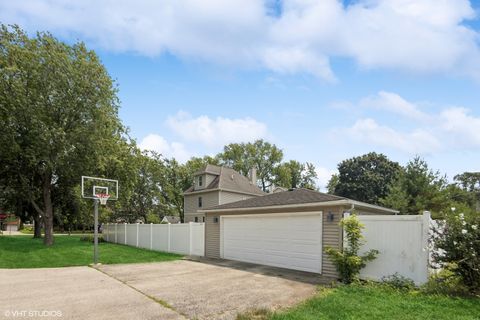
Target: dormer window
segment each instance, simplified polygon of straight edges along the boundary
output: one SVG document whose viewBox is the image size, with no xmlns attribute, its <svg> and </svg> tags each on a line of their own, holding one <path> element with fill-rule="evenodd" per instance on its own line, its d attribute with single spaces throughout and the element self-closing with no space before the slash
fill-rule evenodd
<svg viewBox="0 0 480 320">
<path fill-rule="evenodd" d="M 200 188 L 203 184 L 203 176 L 199 176 L 198 179 L 198 185 Z"/>
</svg>

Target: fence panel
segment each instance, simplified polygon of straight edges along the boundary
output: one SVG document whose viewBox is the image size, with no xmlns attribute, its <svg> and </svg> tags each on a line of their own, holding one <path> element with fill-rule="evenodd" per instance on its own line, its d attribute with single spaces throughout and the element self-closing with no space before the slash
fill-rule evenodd
<svg viewBox="0 0 480 320">
<path fill-rule="evenodd" d="M 139 232 L 138 237 L 138 246 L 142 248 L 149 249 L 151 249 L 151 225 L 149 224 L 139 224 L 138 227 Z"/>
<path fill-rule="evenodd" d="M 202 256 L 204 255 L 204 246 L 205 230 L 204 223 L 191 223 L 191 237 L 192 235 L 191 244 L 191 255 Z"/>
<path fill-rule="evenodd" d="M 104 239 L 109 242 L 116 242 L 121 244 L 125 244 L 158 251 L 170 252 L 188 255 L 193 255 L 204 256 L 204 223 L 187 223 L 185 224 L 108 224 L 104 226 Z"/>
<path fill-rule="evenodd" d="M 171 224 L 170 235 L 170 251 L 175 253 L 184 254 L 190 254 L 190 223 L 185 223 L 183 224 Z"/>
<path fill-rule="evenodd" d="M 168 243 L 169 241 L 169 235 L 168 230 L 170 225 L 168 224 L 154 224 L 153 227 L 153 234 L 152 249 L 154 250 L 161 251 L 170 252 Z"/>
<path fill-rule="evenodd" d="M 430 217 L 428 213 L 421 216 L 359 216 L 359 219 L 365 226 L 363 233 L 366 243 L 362 248 L 363 253 L 364 252 L 374 248 L 380 252 L 378 256 L 375 260 L 368 262 L 366 267 L 361 272 L 361 277 L 377 280 L 396 273 L 414 280 L 417 285 L 426 282 L 428 278 L 429 256 L 427 239 L 430 222 Z"/>
<path fill-rule="evenodd" d="M 127 230 L 126 228 L 127 236 L 127 242 L 126 244 L 130 246 L 137 246 L 137 224 L 127 224 Z"/>
<path fill-rule="evenodd" d="M 126 228 L 126 224 L 117 224 L 117 243 L 121 244 L 125 244 L 126 234 L 125 232 Z"/>
</svg>

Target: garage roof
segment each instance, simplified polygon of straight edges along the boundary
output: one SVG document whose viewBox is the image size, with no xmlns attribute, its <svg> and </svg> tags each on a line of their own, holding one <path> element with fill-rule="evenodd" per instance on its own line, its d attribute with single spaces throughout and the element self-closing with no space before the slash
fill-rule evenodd
<svg viewBox="0 0 480 320">
<path fill-rule="evenodd" d="M 356 205 L 373 208 L 386 211 L 393 213 L 397 213 L 398 211 L 349 199 L 344 197 L 327 194 L 303 188 L 299 188 L 277 193 L 273 193 L 262 196 L 216 206 L 203 210 L 198 210 L 202 212 L 217 211 L 229 211 L 245 209 L 250 209 L 268 207 L 307 205 L 323 203 L 329 203 L 337 205 L 343 204 L 348 205 Z"/>
</svg>

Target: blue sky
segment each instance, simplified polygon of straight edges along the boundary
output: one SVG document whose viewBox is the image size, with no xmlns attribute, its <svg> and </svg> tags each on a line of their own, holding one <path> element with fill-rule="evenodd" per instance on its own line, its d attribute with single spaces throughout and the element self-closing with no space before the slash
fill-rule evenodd
<svg viewBox="0 0 480 320">
<path fill-rule="evenodd" d="M 120 116 L 140 145 L 180 159 L 218 153 L 224 144 L 264 138 L 283 148 L 286 158 L 312 162 L 318 167 L 320 187 L 324 185 L 340 160 L 372 151 L 381 152 L 403 165 L 418 153 L 432 166 L 451 177 L 464 171 L 480 171 L 480 56 L 478 2 L 462 0 L 424 1 L 405 0 L 311 1 L 298 0 L 272 1 L 244 0 L 164 1 L 158 4 L 147 1 L 85 1 L 75 4 L 59 0 L 41 0 L 7 1 L 0 1 L 0 22 L 17 23 L 28 31 L 47 30 L 66 42 L 83 41 L 98 53 L 112 77 L 117 80 L 121 102 Z"/>
</svg>

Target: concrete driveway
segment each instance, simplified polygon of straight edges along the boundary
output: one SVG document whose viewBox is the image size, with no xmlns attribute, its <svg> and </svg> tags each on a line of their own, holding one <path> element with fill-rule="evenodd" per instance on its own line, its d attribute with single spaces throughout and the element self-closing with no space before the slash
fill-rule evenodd
<svg viewBox="0 0 480 320">
<path fill-rule="evenodd" d="M 312 274 L 230 261 L 216 261 L 203 260 L 199 261 L 180 260 L 169 262 L 99 266 L 98 270 L 87 267 L 52 268 L 38 269 L 0 269 L 0 319 L 25 318 L 37 318 L 28 316 L 20 316 L 17 312 L 43 312 L 38 318 L 45 319 L 184 319 L 234 319 L 237 313 L 253 308 L 262 308 L 275 309 L 292 305 L 314 294 L 319 277 Z"/>
<path fill-rule="evenodd" d="M 70 267 L 66 268 L 20 269 L 0 269 L 0 319 L 16 319 L 20 318 L 39 319 L 123 319 L 127 320 L 134 319 L 186 319 L 176 312 L 163 306 L 145 295 L 94 269 L 87 267 Z"/>
<path fill-rule="evenodd" d="M 141 292 L 168 305 L 181 314 L 189 318 L 204 319 L 234 319 L 237 313 L 254 308 L 262 308 L 275 309 L 292 305 L 311 296 L 315 293 L 319 278 L 314 274 L 230 261 L 206 260 L 194 261 L 181 260 L 170 262 L 121 265 L 105 265 L 98 268 L 103 272 L 135 288 Z"/>
</svg>

